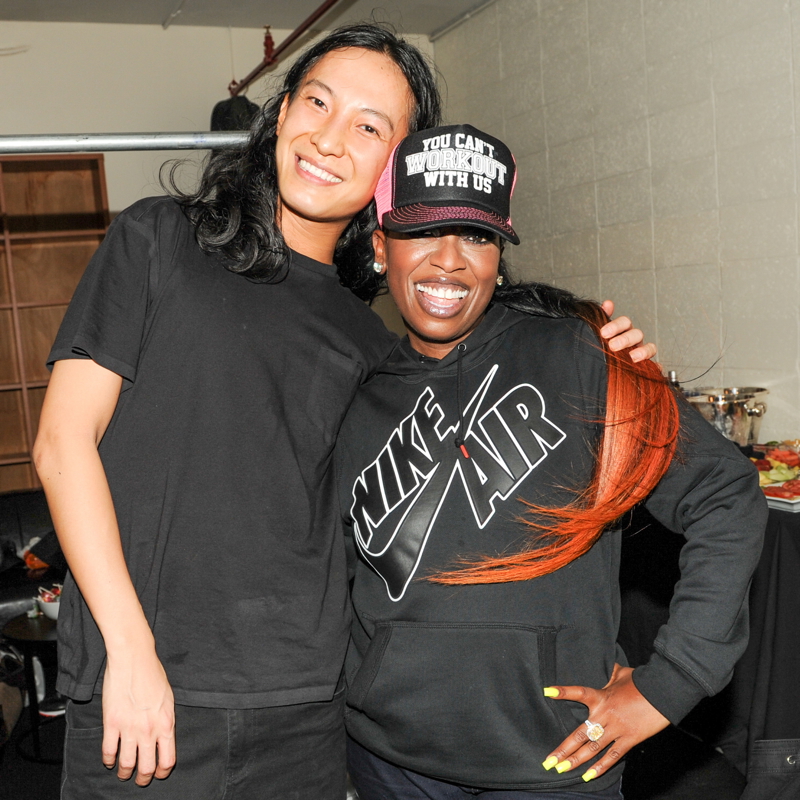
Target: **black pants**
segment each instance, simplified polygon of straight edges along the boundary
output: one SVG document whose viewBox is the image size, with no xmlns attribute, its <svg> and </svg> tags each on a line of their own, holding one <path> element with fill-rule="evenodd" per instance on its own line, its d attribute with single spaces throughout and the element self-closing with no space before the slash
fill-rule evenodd
<svg viewBox="0 0 800 800">
<path fill-rule="evenodd" d="M 139 800 L 298 800 L 344 800 L 346 794 L 345 743 L 342 690 L 331 701 L 277 707 L 239 710 L 176 706 L 177 763 L 170 776 L 162 781 L 154 780 L 145 788 L 135 785 L 133 778 L 122 783 L 117 777 L 116 770 L 106 770 L 101 761 L 102 716 L 100 695 L 87 703 L 68 702 L 66 716 L 67 724 L 61 800 L 94 800 L 135 797 Z"/>
<path fill-rule="evenodd" d="M 594 792 L 586 785 L 587 791 L 545 790 L 538 792 L 519 790 L 484 790 L 459 786 L 431 778 L 396 766 L 382 759 L 361 746 L 351 738 L 347 740 L 348 771 L 359 796 L 359 800 L 468 800 L 477 796 L 482 800 L 623 800 L 619 782 L 612 787 Z"/>
</svg>

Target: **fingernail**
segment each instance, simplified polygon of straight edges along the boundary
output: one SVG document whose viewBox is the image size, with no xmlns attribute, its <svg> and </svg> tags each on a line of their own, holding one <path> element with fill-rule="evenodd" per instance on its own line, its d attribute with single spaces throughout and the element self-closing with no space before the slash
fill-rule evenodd
<svg viewBox="0 0 800 800">
<path fill-rule="evenodd" d="M 554 698 L 558 697 L 560 693 L 558 689 L 553 687 L 544 687 L 543 692 L 544 696 L 550 698 Z"/>
<path fill-rule="evenodd" d="M 562 773 L 570 769 L 571 765 L 569 761 L 565 760 L 557 764 L 555 768 L 557 772 Z"/>
<path fill-rule="evenodd" d="M 549 770 L 553 767 L 558 763 L 558 758 L 554 756 L 550 756 L 544 761 L 542 765 L 545 770 Z"/>
<path fill-rule="evenodd" d="M 590 769 L 582 775 L 582 779 L 586 782 L 593 780 L 597 775 L 597 771 L 594 769 Z"/>
</svg>

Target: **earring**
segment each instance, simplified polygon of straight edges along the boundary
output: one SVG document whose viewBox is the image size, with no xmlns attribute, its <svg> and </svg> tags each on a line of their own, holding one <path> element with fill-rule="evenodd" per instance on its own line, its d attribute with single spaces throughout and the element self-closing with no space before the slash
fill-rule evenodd
<svg viewBox="0 0 800 800">
<path fill-rule="evenodd" d="M 498 275 L 496 282 L 497 286 L 502 286 L 504 282 L 504 278 L 502 275 Z"/>
<path fill-rule="evenodd" d="M 384 268 L 383 265 L 376 261 L 373 264 L 373 268 L 374 272 L 380 274 L 382 273 Z"/>
</svg>

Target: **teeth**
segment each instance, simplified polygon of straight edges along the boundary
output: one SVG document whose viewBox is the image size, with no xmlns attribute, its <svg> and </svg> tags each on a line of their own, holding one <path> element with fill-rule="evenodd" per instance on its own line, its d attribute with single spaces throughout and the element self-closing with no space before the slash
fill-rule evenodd
<svg viewBox="0 0 800 800">
<path fill-rule="evenodd" d="M 442 286 L 431 286 L 423 284 L 417 284 L 416 288 L 419 291 L 441 299 L 462 299 L 468 295 L 467 289 L 458 289 Z"/>
<path fill-rule="evenodd" d="M 318 177 L 331 183 L 341 183 L 342 179 L 335 176 L 319 168 L 300 158 L 299 163 L 302 169 Z"/>
</svg>

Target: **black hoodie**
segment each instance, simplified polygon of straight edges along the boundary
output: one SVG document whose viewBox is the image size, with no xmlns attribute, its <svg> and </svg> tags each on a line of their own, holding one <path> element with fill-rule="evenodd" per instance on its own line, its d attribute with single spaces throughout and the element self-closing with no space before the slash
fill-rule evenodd
<svg viewBox="0 0 800 800">
<path fill-rule="evenodd" d="M 475 331 L 441 361 L 420 356 L 405 339 L 378 373 L 360 389 L 338 439 L 341 496 L 352 547 L 354 625 L 346 667 L 348 685 L 347 729 L 358 742 L 392 763 L 435 778 L 479 788 L 600 790 L 619 778 L 619 767 L 586 784 L 580 776 L 590 765 L 562 774 L 542 769 L 544 758 L 588 716 L 582 704 L 544 698 L 542 688 L 551 685 L 605 686 L 615 663 L 627 663 L 616 642 L 620 611 L 618 581 L 620 532 L 607 531 L 587 554 L 550 575 L 522 582 L 447 588 L 425 579 L 434 572 L 455 567 L 459 558 L 518 552 L 527 535 L 517 518 L 523 510 L 519 498 L 553 507 L 567 504 L 590 479 L 604 406 L 606 373 L 602 350 L 587 325 L 576 320 L 531 316 L 496 305 Z M 660 630 L 650 662 L 634 671 L 634 683 L 649 702 L 675 723 L 702 698 L 723 688 L 747 641 L 747 589 L 759 555 L 767 511 L 754 466 L 689 407 L 682 403 L 680 453 L 646 504 L 657 520 L 686 537 L 669 623 Z M 461 436 L 469 458 L 456 445 Z"/>
</svg>

